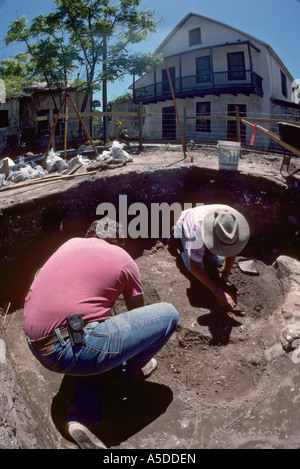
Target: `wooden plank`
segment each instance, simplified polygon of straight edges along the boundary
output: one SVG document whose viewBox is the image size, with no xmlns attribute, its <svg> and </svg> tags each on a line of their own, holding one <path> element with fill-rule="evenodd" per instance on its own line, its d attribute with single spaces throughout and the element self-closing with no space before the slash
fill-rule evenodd
<svg viewBox="0 0 300 469">
<path fill-rule="evenodd" d="M 81 167 L 82 167 L 82 163 L 76 163 L 75 165 L 70 168 L 69 168 L 62 173 L 64 175 L 70 175 L 74 173 Z"/>
<path fill-rule="evenodd" d="M 241 143 L 241 122 L 239 110 L 239 106 L 235 106 L 236 121 L 237 133 L 237 142 Z"/>
<path fill-rule="evenodd" d="M 93 141 L 91 137 L 79 112 L 73 99 L 71 95 L 67 96 L 70 100 L 76 113 L 79 120 L 86 134 L 86 135 L 90 142 L 93 148 L 96 155 L 99 156 L 99 154 Z"/>
<path fill-rule="evenodd" d="M 300 157 L 300 150 L 282 141 L 277 135 L 270 131 L 264 128 L 259 125 L 253 124 L 248 121 L 244 119 L 241 119 L 241 122 L 253 128 L 257 128 L 255 129 L 266 135 L 285 148 L 293 153 L 299 157 Z"/>
<path fill-rule="evenodd" d="M 236 117 L 232 116 L 208 116 L 204 115 L 202 116 L 186 116 L 186 119 L 194 119 L 199 120 L 197 119 L 212 120 L 221 120 L 236 121 Z"/>
<path fill-rule="evenodd" d="M 266 123 L 277 124 L 280 122 L 292 124 L 296 125 L 300 125 L 300 121 L 291 121 L 280 119 L 274 119 L 258 118 L 254 118 L 250 117 L 251 121 L 256 122 Z M 220 120 L 235 121 L 237 117 L 223 116 L 186 116 L 186 119 L 194 119 L 199 120 L 197 119 L 212 120 Z"/>
<path fill-rule="evenodd" d="M 132 117 L 139 117 L 139 113 L 137 112 L 106 112 L 95 111 L 91 112 L 86 112 L 80 113 L 81 118 L 82 117 L 103 116 L 110 116 L 115 117 L 120 116 L 127 117 L 125 116 Z M 148 113 L 143 113 L 141 117 L 150 117 L 153 115 Z M 69 117 L 77 117 L 77 114 L 73 113 L 69 113 Z M 60 114 L 61 118 L 64 118 L 64 114 Z"/>
</svg>

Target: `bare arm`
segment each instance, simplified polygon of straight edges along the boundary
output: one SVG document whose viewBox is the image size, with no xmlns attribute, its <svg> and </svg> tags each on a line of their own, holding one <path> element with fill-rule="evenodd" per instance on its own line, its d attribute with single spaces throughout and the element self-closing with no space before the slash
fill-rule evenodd
<svg viewBox="0 0 300 469">
<path fill-rule="evenodd" d="M 212 280 L 202 267 L 200 263 L 196 262 L 191 259 L 190 261 L 191 269 L 192 274 L 207 288 L 214 294 L 218 301 L 221 306 L 226 307 L 233 309 L 235 305 L 231 296 L 227 293 L 218 285 Z"/>
<path fill-rule="evenodd" d="M 129 311 L 144 306 L 144 298 L 143 294 L 141 294 L 139 295 L 133 296 L 128 298 L 124 298 L 125 300 L 126 306 L 128 310 Z"/>
<path fill-rule="evenodd" d="M 223 279 L 227 279 L 230 273 L 235 260 L 236 256 L 232 256 L 234 257 L 230 257 L 226 258 L 225 262 L 225 266 L 223 271 L 222 276 Z"/>
<path fill-rule="evenodd" d="M 190 259 L 191 273 L 207 288 L 213 293 L 218 287 L 218 286 L 209 276 L 203 268 L 200 263 Z"/>
</svg>

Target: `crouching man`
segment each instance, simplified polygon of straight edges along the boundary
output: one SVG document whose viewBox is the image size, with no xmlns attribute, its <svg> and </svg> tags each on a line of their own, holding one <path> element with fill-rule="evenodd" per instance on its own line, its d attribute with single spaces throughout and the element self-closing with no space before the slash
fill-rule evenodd
<svg viewBox="0 0 300 469">
<path fill-rule="evenodd" d="M 250 231 L 248 223 L 244 216 L 232 207 L 220 204 L 213 204 L 211 205 L 203 205 L 183 211 L 180 216 L 172 231 L 186 268 L 191 273 L 207 288 L 214 294 L 219 304 L 223 307 L 229 309 L 233 309 L 235 305 L 233 299 L 226 290 L 227 279 L 231 271 L 235 258 L 243 249 L 246 245 L 249 239 Z M 209 274 L 209 270 L 205 267 L 210 264 L 220 267 L 224 266 L 221 278 L 217 281 Z"/>
<path fill-rule="evenodd" d="M 178 313 L 171 304 L 161 303 L 144 306 L 142 285 L 137 265 L 128 253 L 121 247 L 110 243 L 106 233 L 99 229 L 99 222 L 94 222 L 85 238 L 73 238 L 62 245 L 49 259 L 40 270 L 34 280 L 25 299 L 24 316 L 24 330 L 31 350 L 35 356 L 45 367 L 53 372 L 76 376 L 76 390 L 72 409 L 68 419 L 68 431 L 80 448 L 105 448 L 103 442 L 98 439 L 93 431 L 101 421 L 101 392 L 95 388 L 95 376 L 103 378 L 112 371 L 118 383 L 124 380 L 146 378 L 155 370 L 157 363 L 153 357 L 165 345 L 176 328 L 179 320 Z M 121 294 L 124 298 L 128 312 L 112 316 L 111 311 L 114 304 Z"/>
</svg>

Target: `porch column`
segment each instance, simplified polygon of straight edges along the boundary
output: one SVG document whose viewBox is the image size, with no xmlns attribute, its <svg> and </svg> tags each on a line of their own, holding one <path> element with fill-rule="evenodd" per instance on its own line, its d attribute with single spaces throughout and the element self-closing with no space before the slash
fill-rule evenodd
<svg viewBox="0 0 300 469">
<path fill-rule="evenodd" d="M 179 54 L 179 91 L 182 92 L 182 54 Z"/>
<path fill-rule="evenodd" d="M 251 86 L 253 86 L 253 67 L 252 56 L 250 43 L 248 41 L 247 45 L 248 49 L 249 61 L 250 66 L 251 82 Z"/>
<path fill-rule="evenodd" d="M 211 87 L 214 88 L 214 73 L 213 62 L 213 58 L 212 47 L 209 48 L 210 52 L 210 59 L 211 75 Z"/>
</svg>

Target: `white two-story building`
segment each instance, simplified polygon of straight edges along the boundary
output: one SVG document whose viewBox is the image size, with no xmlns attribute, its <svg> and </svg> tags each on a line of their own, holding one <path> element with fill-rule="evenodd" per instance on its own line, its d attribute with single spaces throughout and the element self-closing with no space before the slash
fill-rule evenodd
<svg viewBox="0 0 300 469">
<path fill-rule="evenodd" d="M 273 117 L 287 107 L 298 111 L 299 105 L 295 101 L 293 78 L 281 60 L 269 45 L 235 28 L 197 14 L 189 13 L 171 32 L 156 50 L 163 58 L 162 64 L 137 80 L 133 86 L 133 103 L 142 103 L 151 116 L 145 118 L 144 122 L 143 135 L 145 140 L 162 140 L 171 141 L 180 139 L 168 76 L 167 67 L 171 78 L 179 116 L 183 124 L 184 113 L 188 116 L 206 115 L 217 116 L 234 116 L 237 105 L 241 116 L 267 118 Z M 236 123 L 232 121 L 218 120 L 201 120 L 191 119 L 187 121 L 186 131 L 187 141 L 192 139 L 197 141 L 214 142 L 218 139 L 236 140 Z M 252 134 L 251 128 L 242 125 L 241 130 L 242 143 L 248 145 Z M 269 145 L 266 139 L 265 146 Z"/>
</svg>

